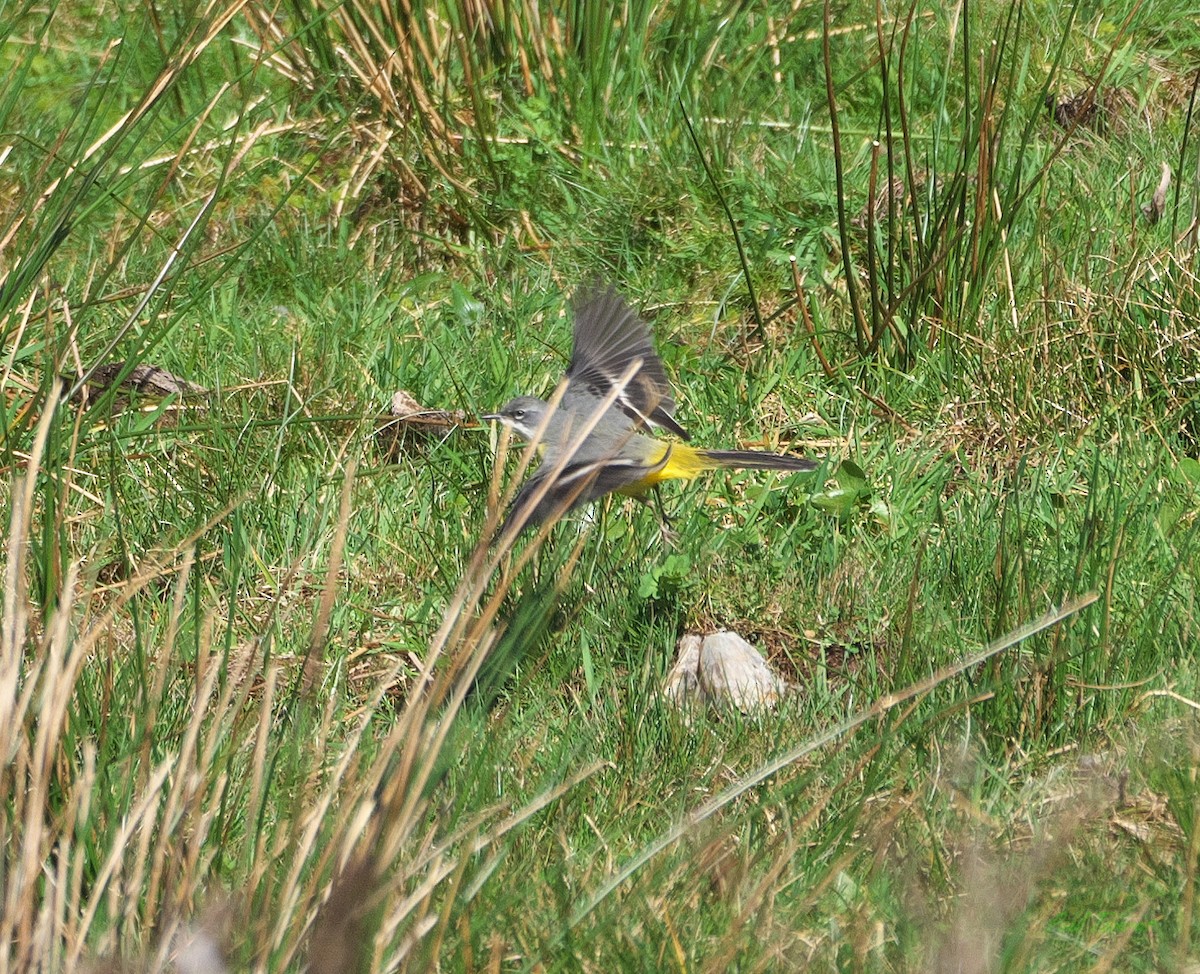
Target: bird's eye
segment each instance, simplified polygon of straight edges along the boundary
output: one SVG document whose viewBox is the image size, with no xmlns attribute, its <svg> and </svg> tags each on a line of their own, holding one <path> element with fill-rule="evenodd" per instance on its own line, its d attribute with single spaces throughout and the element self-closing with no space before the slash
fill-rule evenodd
<svg viewBox="0 0 1200 974">
<path fill-rule="evenodd" d="M 524 418 L 526 410 L 522 409 L 518 409 L 513 412 L 513 417 L 519 420 Z"/>
</svg>

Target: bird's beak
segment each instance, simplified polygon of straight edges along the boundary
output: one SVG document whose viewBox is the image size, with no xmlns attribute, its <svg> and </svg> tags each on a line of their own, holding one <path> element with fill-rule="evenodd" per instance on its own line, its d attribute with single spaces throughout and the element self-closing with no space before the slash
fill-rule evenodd
<svg viewBox="0 0 1200 974">
<path fill-rule="evenodd" d="M 500 414 L 496 413 L 491 413 L 487 414 L 481 414 L 478 418 L 482 421 L 498 421 L 502 418 Z"/>
</svg>

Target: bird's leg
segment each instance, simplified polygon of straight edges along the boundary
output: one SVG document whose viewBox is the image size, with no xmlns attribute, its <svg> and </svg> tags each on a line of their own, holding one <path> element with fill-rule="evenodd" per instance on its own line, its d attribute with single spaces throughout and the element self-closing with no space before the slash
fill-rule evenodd
<svg viewBox="0 0 1200 974">
<path fill-rule="evenodd" d="M 665 543 L 672 547 L 677 546 L 678 536 L 673 527 L 672 522 L 666 513 L 662 500 L 661 491 L 657 484 L 651 487 L 654 499 L 653 504 L 657 515 L 661 536 Z"/>
</svg>

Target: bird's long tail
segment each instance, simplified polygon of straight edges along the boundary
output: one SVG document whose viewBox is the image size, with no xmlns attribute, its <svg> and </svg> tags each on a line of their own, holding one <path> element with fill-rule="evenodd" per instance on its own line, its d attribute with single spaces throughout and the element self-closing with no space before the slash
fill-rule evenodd
<svg viewBox="0 0 1200 974">
<path fill-rule="evenodd" d="M 754 469 L 761 470 L 779 470 L 797 472 L 815 470 L 820 464 L 805 458 L 756 451 L 734 450 L 696 450 L 706 468 Z"/>
</svg>

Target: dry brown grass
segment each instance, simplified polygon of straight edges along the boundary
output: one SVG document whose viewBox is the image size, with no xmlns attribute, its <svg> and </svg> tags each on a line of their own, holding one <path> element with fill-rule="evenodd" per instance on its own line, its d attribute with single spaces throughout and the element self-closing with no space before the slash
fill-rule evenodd
<svg viewBox="0 0 1200 974">
<path fill-rule="evenodd" d="M 584 766 L 523 806 L 488 808 L 448 835 L 434 802 L 455 735 L 455 718 L 505 623 L 499 614 L 511 583 L 548 535 L 547 524 L 504 572 L 520 523 L 495 545 L 482 541 L 448 608 L 399 712 L 380 734 L 379 717 L 393 708 L 387 696 L 411 662 L 402 657 L 377 679 L 350 726 L 340 725 L 338 695 L 324 689 L 338 674 L 325 653 L 331 612 L 343 582 L 342 555 L 353 506 L 354 462 L 346 461 L 324 583 L 314 594 L 315 618 L 303 659 L 272 653 L 269 635 L 276 610 L 307 577 L 295 563 L 259 616 L 260 632 L 230 654 L 212 639 L 216 618 L 206 614 L 195 660 L 189 664 L 178 641 L 195 576 L 195 545 L 237 502 L 167 551 L 144 560 L 133 575 L 100 589 L 82 582 L 79 563 L 68 565 L 57 602 L 44 618 L 28 597 L 28 540 L 34 528 L 43 453 L 55 414 L 48 409 L 41 417 L 25 474 L 16 482 L 4 576 L 5 618 L 0 634 L 0 750 L 0 812 L 8 839 L 0 930 L 0 966 L 24 969 L 47 963 L 75 970 L 95 956 L 128 971 L 185 970 L 197 957 L 285 969 L 303 961 L 315 970 L 422 969 L 447 928 L 474 862 L 511 831 L 594 773 L 600 764 Z M 100 678 L 98 646 L 134 636 L 118 622 L 131 603 L 162 582 L 170 594 L 169 610 L 135 714 L 111 715 L 134 746 L 121 769 L 97 767 L 96 728 L 74 723 L 74 700 Z M 317 761 L 288 789 L 279 778 L 287 734 L 304 734 L 303 754 Z M 223 893 L 213 885 L 221 858 L 239 862 L 239 886 Z M 482 537 L 492 538 L 512 489 L 493 508 Z M 127 785 L 126 794 L 109 795 L 101 784 L 115 777 Z M 558 581 L 564 584 L 583 544 L 580 538 Z M 498 498 L 503 456 L 493 478 L 492 496 Z M 180 687 L 190 695 L 180 712 Z"/>
</svg>

